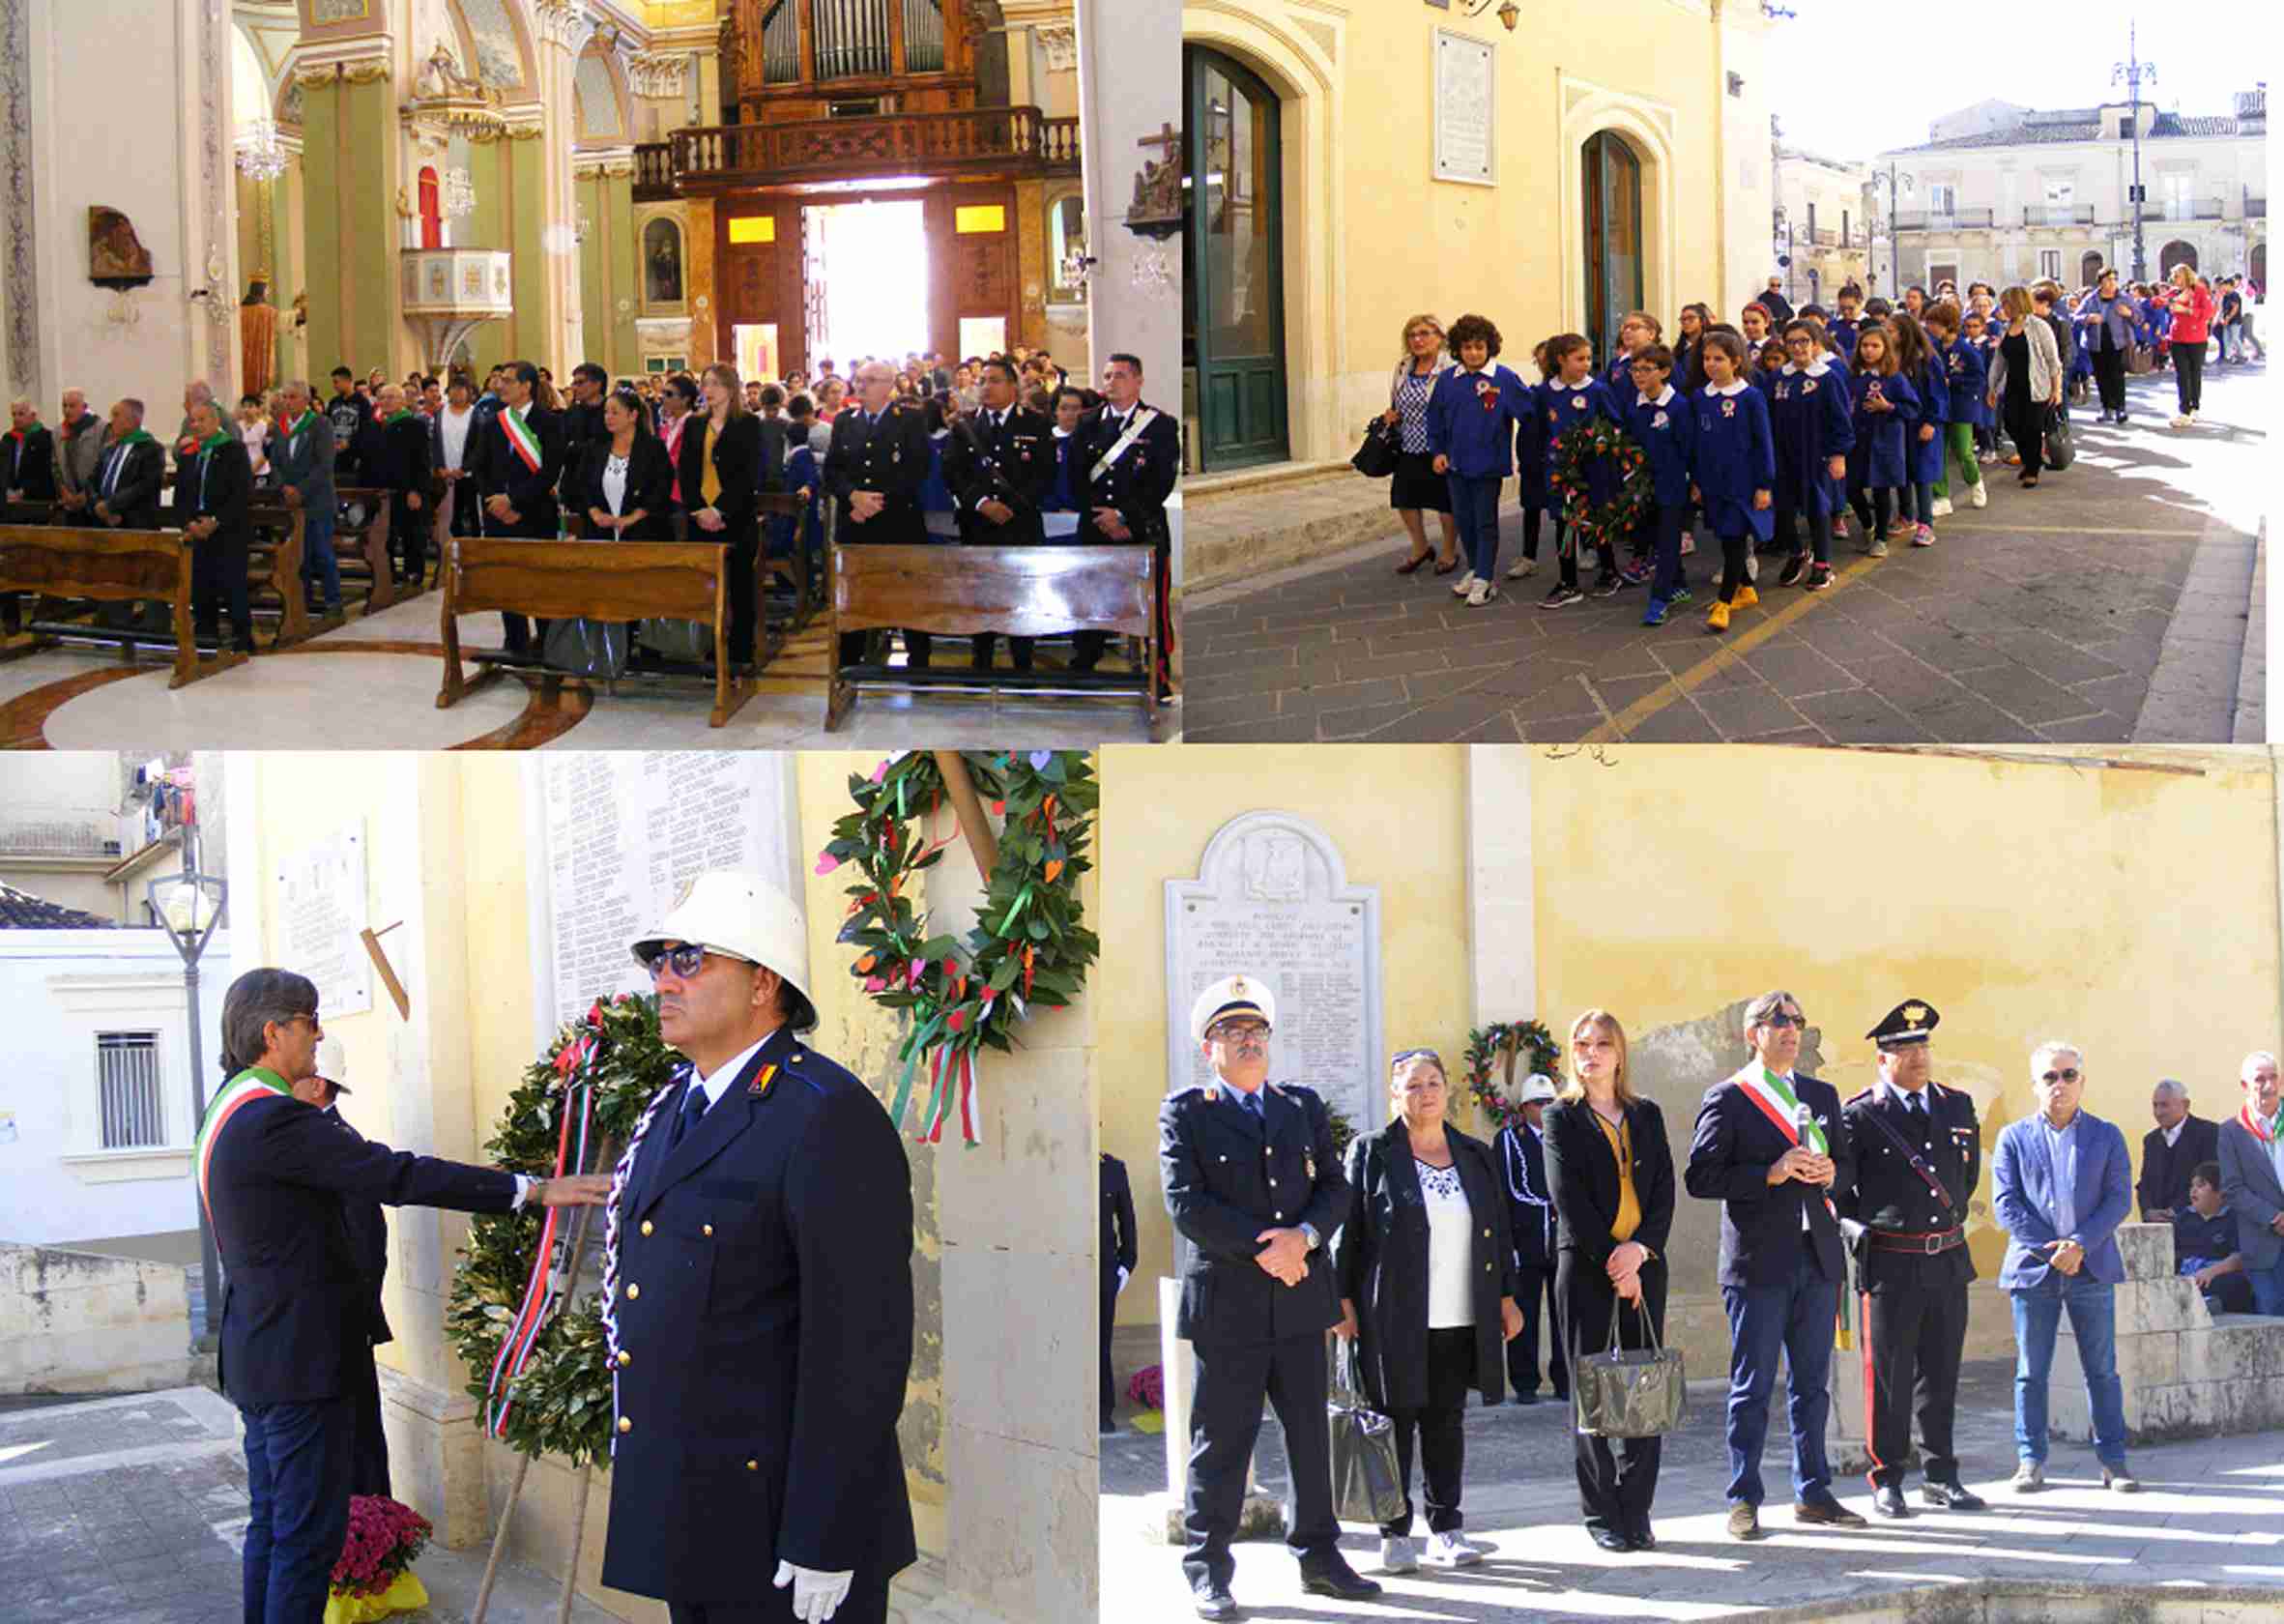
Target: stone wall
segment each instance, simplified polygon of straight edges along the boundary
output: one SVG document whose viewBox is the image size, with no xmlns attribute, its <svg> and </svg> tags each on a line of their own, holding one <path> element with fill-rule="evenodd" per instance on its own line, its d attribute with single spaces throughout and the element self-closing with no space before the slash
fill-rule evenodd
<svg viewBox="0 0 2284 1624">
<path fill-rule="evenodd" d="M 0 1394 L 133 1392 L 187 1384 L 192 1378 L 186 1273 L 178 1266 L 0 1241 Z"/>
</svg>

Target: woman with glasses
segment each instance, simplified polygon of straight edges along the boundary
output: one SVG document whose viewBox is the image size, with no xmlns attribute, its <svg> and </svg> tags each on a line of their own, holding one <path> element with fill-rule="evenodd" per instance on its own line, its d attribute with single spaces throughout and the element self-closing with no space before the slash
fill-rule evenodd
<svg viewBox="0 0 2284 1624">
<path fill-rule="evenodd" d="M 1597 1007 L 1575 1020 L 1568 1042 L 1572 1078 L 1544 1116 L 1546 1174 L 1557 1220 L 1556 1288 L 1576 1392 L 1579 1357 L 1602 1352 L 1610 1343 L 1614 1316 L 1618 1346 L 1637 1349 L 1662 1339 L 1667 1279 L 1665 1249 L 1675 1208 L 1675 1175 L 1661 1111 L 1630 1088 L 1626 1036 L 1616 1016 Z M 1598 1547 L 1614 1552 L 1652 1550 L 1656 1544 L 1650 1521 L 1662 1442 L 1657 1436 L 1620 1440 L 1614 1453 L 1609 1439 L 1580 1432 L 1576 1436 L 1576 1465 L 1585 1524 Z"/>
<path fill-rule="evenodd" d="M 1462 1537 L 1463 1413 L 1471 1387 L 1489 1405 L 1504 1401 L 1504 1343 L 1521 1330 L 1509 1223 L 1497 1164 L 1488 1145 L 1447 1124 L 1448 1083 L 1440 1058 L 1431 1050 L 1414 1048 L 1393 1057 L 1389 1088 L 1396 1118 L 1376 1133 L 1358 1135 L 1347 1150 L 1348 1213 L 1333 1242 L 1334 1266 L 1344 1305 L 1338 1335 L 1354 1343 L 1364 1398 L 1392 1419 L 1405 1503 L 1402 1516 L 1381 1525 L 1383 1569 L 1393 1573 L 1416 1571 L 1410 1466 L 1416 1434 L 1425 1487 L 1430 1561 L 1442 1566 L 1473 1565 L 1482 1554 Z"/>
</svg>

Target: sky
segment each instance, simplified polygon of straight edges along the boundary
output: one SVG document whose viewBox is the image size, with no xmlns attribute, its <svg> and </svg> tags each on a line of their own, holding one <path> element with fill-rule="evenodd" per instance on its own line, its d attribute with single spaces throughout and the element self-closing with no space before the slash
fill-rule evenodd
<svg viewBox="0 0 2284 1624">
<path fill-rule="evenodd" d="M 1777 85 L 1770 100 L 1787 141 L 1839 159 L 1865 159 L 1883 149 L 1925 141 L 1929 119 L 1990 98 L 2039 108 L 2091 106 L 2127 95 L 2124 83 L 2111 84 L 2112 66 L 2127 59 L 2128 23 L 2138 19 L 2139 53 L 2158 71 L 2154 82 L 2143 79 L 2144 98 L 2187 116 L 2233 113 L 2235 92 L 2252 89 L 2273 61 L 2273 25 L 2258 21 L 2259 5 L 2182 8 L 2145 0 L 2067 0 L 2061 5 L 2032 6 L 2020 0 L 1918 0 L 1899 8 L 1857 0 L 1778 0 L 1798 15 L 1773 24 L 1770 45 Z M 1889 42 L 1904 32 L 1936 47 L 1920 57 L 1923 71 L 1905 77 Z M 1982 41 L 1974 49 L 1941 42 Z"/>
</svg>

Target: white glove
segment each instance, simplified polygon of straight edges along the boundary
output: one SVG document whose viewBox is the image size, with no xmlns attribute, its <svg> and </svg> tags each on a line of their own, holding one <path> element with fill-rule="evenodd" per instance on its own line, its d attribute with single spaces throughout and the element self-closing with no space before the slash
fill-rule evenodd
<svg viewBox="0 0 2284 1624">
<path fill-rule="evenodd" d="M 1116 1270 L 1117 1280 L 1116 1292 L 1121 1292 L 1131 1276 L 1131 1271 L 1122 1266 Z"/>
<path fill-rule="evenodd" d="M 793 1587 L 793 1613 L 804 1624 L 823 1624 L 832 1616 L 849 1593 L 853 1580 L 853 1571 L 825 1572 L 805 1568 L 781 1560 L 773 1581 L 776 1588 Z"/>
</svg>

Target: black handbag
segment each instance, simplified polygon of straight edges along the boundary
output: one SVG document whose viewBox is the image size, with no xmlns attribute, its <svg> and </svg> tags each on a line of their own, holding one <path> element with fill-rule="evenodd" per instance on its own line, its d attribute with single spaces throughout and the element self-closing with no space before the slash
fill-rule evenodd
<svg viewBox="0 0 2284 1624">
<path fill-rule="evenodd" d="M 1335 1338 L 1339 1348 L 1332 1366 L 1328 1403 L 1333 1497 L 1336 1518 L 1344 1522 L 1383 1524 L 1402 1517 L 1407 1500 L 1400 1473 L 1391 1419 L 1368 1406 L 1357 1373 L 1357 1337 Z"/>
<path fill-rule="evenodd" d="M 2067 470 L 2074 459 L 2074 447 L 2067 422 L 2056 408 L 2048 406 L 2046 416 L 2043 461 L 2046 467 L 2058 471 Z"/>
<path fill-rule="evenodd" d="M 1367 427 L 1362 443 L 1350 460 L 1357 472 L 1370 478 L 1387 478 L 1393 476 L 1399 454 L 1395 428 L 1382 418 L 1374 418 Z"/>
</svg>

